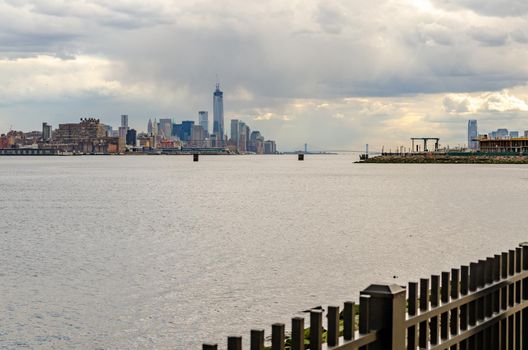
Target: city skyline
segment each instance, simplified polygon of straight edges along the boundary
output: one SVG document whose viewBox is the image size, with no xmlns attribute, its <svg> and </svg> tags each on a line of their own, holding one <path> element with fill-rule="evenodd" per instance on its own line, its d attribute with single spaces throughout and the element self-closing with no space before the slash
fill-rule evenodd
<svg viewBox="0 0 528 350">
<path fill-rule="evenodd" d="M 146 133 L 139 128 L 140 132 L 130 127 L 128 114 L 121 114 L 119 127 L 115 131 L 113 125 L 106 124 L 98 117 L 81 118 L 79 123 L 60 123 L 56 129 L 47 122 L 43 122 L 41 131 L 36 130 L 30 131 L 10 130 L 6 133 L 0 133 L 0 149 L 46 149 L 55 152 L 71 152 L 88 154 L 99 153 L 149 152 L 160 149 L 169 150 L 173 152 L 199 152 L 273 154 L 278 153 L 275 140 L 265 139 L 259 130 L 252 130 L 243 122 L 236 119 L 231 120 L 231 124 L 236 121 L 236 131 L 228 135 L 224 130 L 223 92 L 219 89 L 221 84 L 217 81 L 213 95 L 213 133 L 209 133 L 209 124 L 208 111 L 198 111 L 198 120 L 183 120 L 179 124 L 172 118 L 148 119 Z M 244 142 L 239 141 L 239 123 L 241 130 L 241 136 Z M 52 134 L 58 134 L 59 138 L 54 138 Z"/>
<path fill-rule="evenodd" d="M 146 127 L 142 127 L 128 126 L 128 115 L 120 115 L 116 125 L 108 123 L 105 119 L 94 117 L 81 117 L 80 120 L 87 119 L 96 119 L 101 120 L 101 124 L 109 130 L 109 136 L 118 136 L 128 140 L 127 132 L 132 130 L 134 134 L 143 135 L 157 135 L 169 139 L 174 136 L 178 136 L 172 128 L 192 123 L 192 127 L 200 127 L 201 132 L 208 136 L 215 134 L 206 132 L 210 124 L 208 121 L 208 111 L 199 111 L 196 120 L 187 119 L 169 118 L 149 118 L 143 121 L 143 125 L 146 120 Z M 528 137 L 528 123 L 517 130 L 509 129 L 508 125 L 492 123 L 488 125 L 488 129 L 477 127 L 479 120 L 475 119 L 470 119 L 466 121 L 466 129 L 457 130 L 461 132 L 465 131 L 466 143 L 462 140 L 458 140 L 454 143 L 449 143 L 443 142 L 441 147 L 454 148 L 467 148 L 471 150 L 475 150 L 479 147 L 475 141 L 478 138 L 485 137 L 493 139 L 498 138 L 502 139 L 507 138 Z M 11 132 L 23 133 L 30 134 L 39 133 L 41 138 L 45 140 L 49 140 L 51 135 L 61 125 L 75 123 L 75 120 L 70 120 L 59 123 L 55 127 L 46 121 L 40 123 L 40 128 L 24 130 L 19 130 L 13 129 L 5 131 L 0 130 L 0 135 L 3 136 Z M 247 128 L 250 133 L 254 130 L 248 128 L 242 118 L 235 117 L 227 120 L 230 122 L 229 134 L 224 129 L 224 140 L 226 144 L 237 139 L 239 134 L 243 128 Z M 396 145 L 396 149 L 408 147 L 409 140 L 402 139 L 398 145 L 384 144 L 375 145 L 375 152 L 383 151 L 384 148 L 389 148 Z M 354 150 L 350 149 L 315 149 L 311 148 L 312 151 L 321 152 L 330 151 L 359 152 L 359 148 Z M 282 149 L 283 152 L 301 151 L 308 146 L 308 142 L 293 149 Z M 191 134 L 190 128 L 186 133 Z M 260 130 L 255 131 L 260 135 Z M 236 143 L 237 148 L 240 145 Z"/>
<path fill-rule="evenodd" d="M 41 131 L 35 130 L 29 131 L 11 130 L 6 133 L 0 133 L 0 149 L 3 154 L 37 154 L 41 155 L 72 154 L 186 154 L 190 153 L 203 154 L 278 154 L 276 141 L 272 139 L 266 139 L 259 130 L 253 130 L 242 121 L 235 119 L 231 120 L 231 132 L 228 136 L 224 129 L 223 94 L 217 81 L 213 96 L 213 133 L 209 133 L 209 120 L 207 111 L 198 111 L 198 120 L 184 120 L 178 123 L 172 118 L 147 119 L 147 132 L 137 130 L 130 127 L 128 114 L 121 114 L 119 127 L 115 130 L 113 125 L 105 124 L 101 118 L 96 117 L 80 118 L 80 122 L 59 123 L 58 127 L 54 130 L 52 125 L 47 122 L 43 122 Z"/>
<path fill-rule="evenodd" d="M 365 144 L 398 144 L 416 135 L 436 136 L 451 144 L 466 143 L 467 119 L 479 119 L 479 127 L 492 130 L 505 125 L 522 131 L 528 111 L 528 73 L 523 64 L 528 55 L 527 22 L 528 4 L 516 3 L 505 6 L 502 1 L 492 0 L 484 4 L 474 1 L 405 0 L 365 2 L 349 1 L 269 1 L 266 6 L 236 1 L 220 4 L 210 1 L 185 3 L 157 0 L 148 3 L 118 0 L 108 4 L 102 1 L 82 2 L 74 0 L 67 3 L 42 1 L 36 2 L 9 1 L 0 3 L 0 26 L 5 34 L 0 40 L 0 131 L 38 129 L 43 120 L 54 126 L 84 116 L 98 116 L 117 127 L 121 113 L 128 113 L 130 126 L 138 129 L 146 118 L 174 117 L 178 120 L 195 119 L 197 111 L 207 110 L 213 118 L 210 91 L 218 73 L 225 92 L 225 130 L 230 119 L 243 118 L 267 135 L 271 135 L 288 151 L 306 142 L 330 149 L 353 149 Z"/>
</svg>

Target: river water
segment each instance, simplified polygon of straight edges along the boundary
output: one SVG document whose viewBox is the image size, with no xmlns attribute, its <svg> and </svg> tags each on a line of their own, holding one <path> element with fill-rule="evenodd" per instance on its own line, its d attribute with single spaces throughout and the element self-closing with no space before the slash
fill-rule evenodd
<svg viewBox="0 0 528 350">
<path fill-rule="evenodd" d="M 273 322 L 287 322 L 302 310 L 319 305 L 340 304 L 346 300 L 358 300 L 358 293 L 372 282 L 404 283 L 509 249 L 528 239 L 528 166 L 354 164 L 350 155 L 308 156 L 300 163 L 295 156 L 265 156 L 201 157 L 198 163 L 184 156 L 0 158 L 0 349 L 200 349 L 202 342 L 217 342 L 224 348 L 227 334 L 248 337 L 250 328 L 266 328 Z"/>
</svg>

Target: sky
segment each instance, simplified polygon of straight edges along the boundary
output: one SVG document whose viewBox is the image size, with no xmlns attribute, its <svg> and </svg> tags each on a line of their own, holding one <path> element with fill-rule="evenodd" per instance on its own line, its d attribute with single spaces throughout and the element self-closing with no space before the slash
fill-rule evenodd
<svg viewBox="0 0 528 350">
<path fill-rule="evenodd" d="M 216 1 L 174 0 L 50 0 L 34 1 L 0 0 L 0 132 L 14 130 L 39 130 L 43 121 L 53 124 L 78 121 L 82 117 L 96 117 L 108 124 L 118 126 L 121 114 L 128 114 L 131 126 L 141 131 L 146 130 L 148 119 L 166 117 L 182 120 L 197 120 L 199 110 L 208 110 L 212 119 L 213 90 L 218 79 L 224 92 L 225 124 L 229 131 L 229 119 L 240 119 L 267 138 L 276 140 L 280 150 L 295 150 L 307 142 L 312 150 L 358 150 L 368 142 L 372 150 L 410 145 L 410 137 L 440 137 L 440 144 L 466 145 L 467 119 L 478 119 L 481 134 L 502 127 L 523 132 L 528 127 L 528 1 L 522 0 L 231 0 Z"/>
</svg>

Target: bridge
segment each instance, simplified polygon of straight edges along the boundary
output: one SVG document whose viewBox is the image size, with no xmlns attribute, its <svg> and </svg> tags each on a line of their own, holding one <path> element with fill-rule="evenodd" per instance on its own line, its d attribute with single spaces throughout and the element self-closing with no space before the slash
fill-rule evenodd
<svg viewBox="0 0 528 350">
<path fill-rule="evenodd" d="M 380 155 L 384 153 L 383 147 L 381 150 L 369 150 L 367 144 L 365 149 L 361 150 L 355 149 L 331 149 L 320 147 L 316 145 L 306 143 L 306 144 L 299 146 L 294 147 L 295 151 L 292 152 L 297 153 L 352 153 L 365 154 L 367 153 L 371 155 Z"/>
<path fill-rule="evenodd" d="M 418 153 L 421 151 L 419 145 L 415 145 L 415 141 L 423 141 L 423 152 L 429 152 L 428 145 L 428 141 L 435 141 L 434 146 L 434 150 L 435 152 L 439 150 L 439 142 L 440 138 L 436 137 L 411 137 L 412 146 L 409 150 L 403 146 L 396 147 L 393 152 L 392 148 L 387 152 L 383 146 L 381 150 L 369 150 L 369 144 L 366 145 L 365 149 L 361 150 L 353 149 L 325 149 L 321 147 L 314 145 L 306 143 L 303 145 L 294 147 L 296 153 L 353 153 L 373 155 L 380 155 L 388 153 L 392 154 L 413 153 Z"/>
</svg>

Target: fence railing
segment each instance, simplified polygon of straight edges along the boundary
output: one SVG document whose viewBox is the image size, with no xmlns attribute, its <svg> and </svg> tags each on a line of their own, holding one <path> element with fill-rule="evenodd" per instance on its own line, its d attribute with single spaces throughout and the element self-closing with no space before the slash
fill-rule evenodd
<svg viewBox="0 0 528 350">
<path fill-rule="evenodd" d="M 343 310 L 336 306 L 329 306 L 327 312 L 327 329 L 323 330 L 323 312 L 319 310 L 310 310 L 309 345 L 305 345 L 305 334 L 304 317 L 292 318 L 291 335 L 287 346 L 292 350 L 406 350 L 426 349 L 433 350 L 528 350 L 528 245 L 523 244 L 516 249 L 433 276 L 429 279 L 420 279 L 420 283 L 410 282 L 406 288 L 398 285 L 372 285 L 360 293 L 359 314 L 359 329 L 356 330 L 356 308 L 354 302 L 345 302 Z M 286 349 L 285 324 L 272 324 L 271 350 L 282 350 Z M 265 330 L 251 330 L 250 350 L 265 350 Z M 242 350 L 242 337 L 227 337 L 227 350 Z M 218 350 L 217 344 L 203 344 L 203 350 Z M 327 342 L 323 344 L 323 331 Z"/>
</svg>

